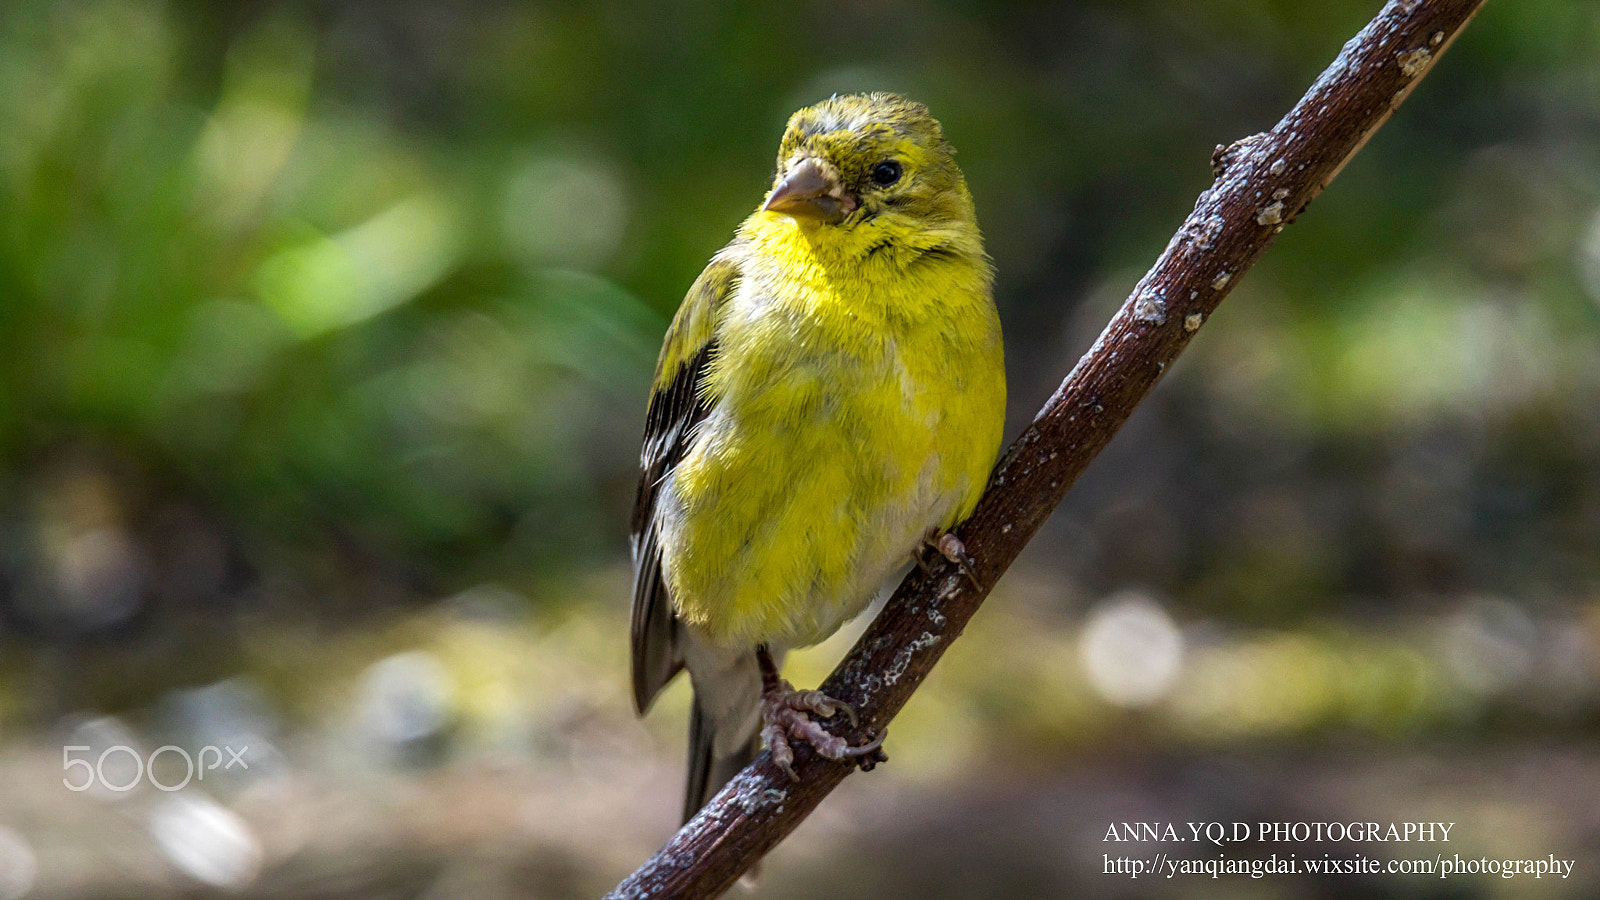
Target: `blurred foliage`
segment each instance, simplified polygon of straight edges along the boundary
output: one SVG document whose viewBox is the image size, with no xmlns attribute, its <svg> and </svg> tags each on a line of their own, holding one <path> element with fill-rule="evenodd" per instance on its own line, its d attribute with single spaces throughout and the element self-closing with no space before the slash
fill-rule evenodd
<svg viewBox="0 0 1600 900">
<path fill-rule="evenodd" d="M 660 335 L 688 283 L 763 193 L 786 115 L 835 90 L 894 89 L 929 103 L 959 149 L 1000 274 L 1015 433 L 1075 361 L 1207 184 L 1210 148 L 1269 127 L 1378 5 L 1372 0 L 1034 4 L 887 0 L 868 4 L 188 2 L 9 3 L 0 18 L 0 722 L 25 735 L 87 709 L 130 712 L 258 705 L 338 742 L 351 730 L 393 739 L 410 763 L 461 748 L 509 748 L 547 762 L 652 753 L 654 739 L 628 722 L 623 678 L 626 524 L 648 381 Z M 1354 732 L 1396 742 L 1594 733 L 1600 685 L 1600 4 L 1529 0 L 1489 4 L 1408 104 L 1248 277 L 1049 525 L 895 731 L 913 773 L 949 774 L 1002 747 L 1024 766 L 1182 747 L 1201 754 Z M 793 661 L 798 682 L 819 679 L 847 636 Z"/>
<path fill-rule="evenodd" d="M 1158 5 L 1060 10 L 884 6 L 828 10 L 842 34 L 899 32 L 870 54 L 846 40 L 785 42 L 786 12 L 700 5 L 523 7 L 485 4 L 449 17 L 416 4 L 395 15 L 356 5 L 215 10 L 141 3 L 23 5 L 5 18 L 2 282 L 6 313 L 0 443 L 16 502 L 27 506 L 31 476 L 73 453 L 120 459 L 165 492 L 194 498 L 250 543 L 254 563 L 271 550 L 321 555 L 343 543 L 395 570 L 450 582 L 581 565 L 615 549 L 642 389 L 658 332 L 693 274 L 764 187 L 774 138 L 788 109 L 835 89 L 888 85 L 928 99 L 962 148 L 1001 271 L 1021 420 L 1078 345 L 1052 326 L 1076 297 L 1112 299 L 1205 179 L 1204 148 L 1257 127 L 1293 98 L 1369 4 L 1228 4 L 1200 20 Z M 1272 257 L 1197 354 L 1208 375 L 1179 389 L 1250 407 L 1275 432 L 1354 439 L 1500 415 L 1552 416 L 1594 405 L 1596 308 L 1570 250 L 1595 208 L 1593 125 L 1592 11 L 1552 3 L 1487 17 L 1458 56 Z M 1568 21 L 1557 46 L 1518 25 L 1543 14 Z M 1082 326 L 1098 322 L 1105 303 L 1088 303 Z M 1535 93 L 1519 85 L 1532 79 L 1567 89 Z"/>
</svg>

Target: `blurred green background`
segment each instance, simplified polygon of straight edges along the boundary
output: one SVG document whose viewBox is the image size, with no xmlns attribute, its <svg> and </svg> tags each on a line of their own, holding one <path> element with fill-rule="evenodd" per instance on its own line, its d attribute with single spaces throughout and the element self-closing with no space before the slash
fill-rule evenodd
<svg viewBox="0 0 1600 900">
<path fill-rule="evenodd" d="M 1267 0 L 1053 4 L 885 1 L 862 4 L 379 2 L 19 2 L 0 9 L 0 899 L 180 896 L 466 898 L 595 896 L 632 871 L 676 826 L 686 692 L 679 684 L 641 724 L 626 690 L 627 522 L 650 372 L 661 334 L 688 284 L 763 194 L 787 114 L 836 90 L 892 89 L 929 103 L 958 148 L 1000 276 L 1015 435 L 1078 357 L 1208 184 L 1211 148 L 1272 125 L 1379 5 L 1373 0 Z M 1600 49 L 1600 3 L 1491 2 L 1413 98 L 1245 280 L 1029 549 L 891 733 L 891 765 L 849 781 L 764 867 L 762 897 L 1588 897 L 1600 892 Z M 1139 879 L 1104 874 L 1103 855 L 1154 855 L 1171 855 L 1576 858 L 1567 881 L 1458 877 Z M 1456 821 L 1449 845 L 1129 845 L 1102 840 L 1114 821 Z M 246 747 L 248 763 L 164 792 L 133 768 L 160 747 Z M 849 641 L 848 633 L 789 665 L 800 684 L 819 681 Z M 67 790 L 63 746 L 125 790 Z M 172 751 L 145 773 L 173 785 L 185 771 Z"/>
</svg>

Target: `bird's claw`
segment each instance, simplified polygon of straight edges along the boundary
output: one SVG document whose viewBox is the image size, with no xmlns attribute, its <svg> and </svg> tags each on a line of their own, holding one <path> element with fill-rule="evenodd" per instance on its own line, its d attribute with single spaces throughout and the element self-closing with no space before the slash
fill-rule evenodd
<svg viewBox="0 0 1600 900">
<path fill-rule="evenodd" d="M 850 706 L 819 691 L 796 691 L 785 681 L 780 683 L 779 689 L 763 696 L 761 739 L 771 754 L 775 764 L 793 780 L 799 780 L 793 768 L 794 755 L 790 740 L 802 740 L 810 744 L 820 756 L 835 761 L 860 759 L 865 768 L 876 763 L 886 733 L 879 733 L 870 743 L 852 747 L 844 738 L 831 734 L 811 714 L 826 718 L 843 712 L 853 728 L 858 724 L 857 714 Z"/>
<path fill-rule="evenodd" d="M 934 549 L 947 560 L 957 566 L 963 574 L 975 587 L 979 584 L 975 568 L 975 561 L 967 553 L 961 540 L 952 533 L 937 534 L 930 532 L 924 539 L 924 543 Z M 918 561 L 926 572 L 926 567 L 919 554 Z"/>
</svg>

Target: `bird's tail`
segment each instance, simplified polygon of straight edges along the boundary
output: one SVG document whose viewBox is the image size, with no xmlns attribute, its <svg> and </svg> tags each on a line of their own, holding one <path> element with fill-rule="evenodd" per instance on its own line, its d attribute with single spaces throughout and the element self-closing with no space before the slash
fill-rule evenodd
<svg viewBox="0 0 1600 900">
<path fill-rule="evenodd" d="M 761 747 L 758 729 L 752 729 L 742 742 L 735 739 L 731 751 L 720 753 L 716 749 L 719 742 L 718 724 L 704 711 L 697 696 L 690 710 L 688 764 L 683 819 L 685 823 L 700 810 L 704 804 L 755 757 Z"/>
<path fill-rule="evenodd" d="M 691 647 L 687 661 L 695 693 L 690 714 L 686 789 L 683 820 L 691 819 L 709 799 L 754 758 L 760 748 L 760 701 L 762 690 L 761 675 L 754 652 L 731 654 Z"/>
</svg>

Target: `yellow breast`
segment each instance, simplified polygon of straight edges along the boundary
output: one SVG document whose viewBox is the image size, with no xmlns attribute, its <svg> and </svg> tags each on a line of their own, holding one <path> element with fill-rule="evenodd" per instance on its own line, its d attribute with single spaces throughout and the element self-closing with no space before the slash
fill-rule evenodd
<svg viewBox="0 0 1600 900">
<path fill-rule="evenodd" d="M 865 606 L 880 583 L 907 559 L 927 528 L 946 529 L 969 514 L 986 482 L 999 445 L 1005 402 L 1002 349 L 986 265 L 979 255 L 902 253 L 890 242 L 878 251 L 847 244 L 852 234 L 821 243 L 788 217 L 758 212 L 743 226 L 739 284 L 721 316 L 716 353 L 704 387 L 714 404 L 683 459 L 665 483 L 657 507 L 665 578 L 681 618 L 714 644 L 799 646 L 820 641 Z"/>
</svg>

